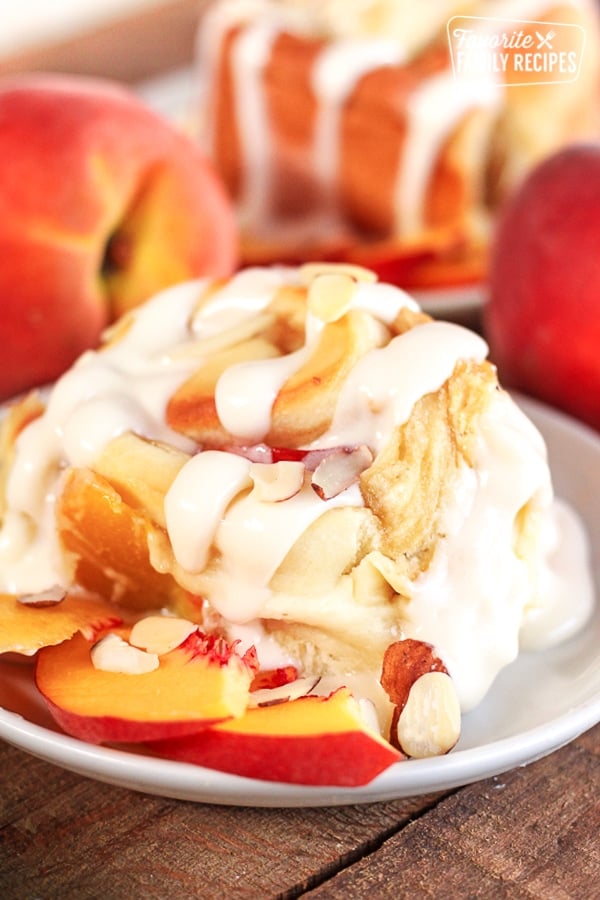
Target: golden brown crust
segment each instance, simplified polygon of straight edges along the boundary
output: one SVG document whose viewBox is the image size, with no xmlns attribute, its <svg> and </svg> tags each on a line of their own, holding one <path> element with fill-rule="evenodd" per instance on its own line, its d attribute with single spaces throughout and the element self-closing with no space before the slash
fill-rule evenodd
<svg viewBox="0 0 600 900">
<path fill-rule="evenodd" d="M 359 310 L 354 310 L 339 320 L 327 324 L 323 329 L 315 351 L 293 376 L 287 380 L 278 394 L 272 409 L 272 426 L 266 441 L 271 445 L 296 448 L 312 442 L 327 430 L 331 423 L 338 396 L 351 369 L 363 355 L 378 344 L 380 336 L 371 316 Z"/>
<path fill-rule="evenodd" d="M 371 315 L 359 310 L 353 310 L 347 315 L 324 326 L 313 353 L 283 385 L 274 402 L 271 415 L 272 427 L 265 440 L 273 446 L 297 448 L 313 441 L 329 427 L 339 392 L 350 369 L 365 352 L 382 342 L 382 331 Z M 229 366 L 239 363 L 272 358 L 292 352 L 303 343 L 307 296 L 306 287 L 287 287 L 276 292 L 274 299 L 261 316 L 266 316 L 264 333 L 212 354 L 172 396 L 167 407 L 167 423 L 175 430 L 191 438 L 203 447 L 219 448 L 237 442 L 220 424 L 215 401 L 215 388 L 219 377 Z"/>
<path fill-rule="evenodd" d="M 170 400 L 167 407 L 167 424 L 175 430 L 191 438 L 203 447 L 222 447 L 231 443 L 232 438 L 221 424 L 217 412 L 215 398 L 215 389 L 219 378 L 228 367 L 240 363 L 280 356 L 278 349 L 268 341 L 261 337 L 256 337 L 211 355 L 207 360 L 175 393 Z"/>
</svg>

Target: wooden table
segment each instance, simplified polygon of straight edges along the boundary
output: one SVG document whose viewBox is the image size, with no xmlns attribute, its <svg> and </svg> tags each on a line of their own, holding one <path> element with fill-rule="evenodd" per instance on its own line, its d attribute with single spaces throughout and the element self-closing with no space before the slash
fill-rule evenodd
<svg viewBox="0 0 600 900">
<path fill-rule="evenodd" d="M 333 897 L 538 898 L 592 900 L 600 895 L 600 725 L 546 759 L 479 783 L 444 793 L 367 805 L 306 809 L 241 808 L 190 803 L 131 792 L 74 775 L 0 742 L 0 900 L 67 900 L 139 898 L 294 898 L 303 895 Z M 158 10 L 53 48 L 42 48 L 0 63 L 0 74 L 35 69 L 85 72 L 134 82 L 186 62 L 192 52 L 194 24 L 198 9 L 197 0 L 179 0 L 166 11 Z"/>
<path fill-rule="evenodd" d="M 124 898 L 294 898 L 305 895 L 332 898 L 535 898 L 592 900 L 600 895 L 600 732 L 599 725 L 563 749 L 531 765 L 455 791 L 376 804 L 309 809 L 258 809 L 196 804 L 139 794 L 73 775 L 0 742 L 0 897 L 4 900 L 88 900 L 120 900 Z"/>
</svg>

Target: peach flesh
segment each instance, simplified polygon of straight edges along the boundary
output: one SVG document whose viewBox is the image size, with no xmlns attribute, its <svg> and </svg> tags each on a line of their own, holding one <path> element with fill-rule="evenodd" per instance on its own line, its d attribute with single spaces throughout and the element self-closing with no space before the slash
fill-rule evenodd
<svg viewBox="0 0 600 900">
<path fill-rule="evenodd" d="M 150 749 L 164 757 L 251 778 L 308 785 L 334 786 L 356 786 L 368 783 L 402 756 L 377 734 L 369 729 L 362 720 L 357 702 L 344 687 L 328 697 L 309 696 L 268 707 L 248 710 L 243 717 L 208 729 L 199 734 L 149 744 Z"/>
<path fill-rule="evenodd" d="M 94 668 L 90 656 L 91 645 L 79 634 L 61 646 L 45 648 L 38 654 L 35 677 L 37 686 L 57 723 L 69 734 L 91 743 L 112 742 L 139 742 L 194 733 L 214 723 L 243 713 L 247 705 L 249 687 L 253 672 L 237 655 L 228 652 L 221 660 L 195 650 L 193 641 L 186 641 L 180 647 L 161 657 L 159 669 L 142 675 L 108 672 Z M 129 631 L 121 628 L 115 632 L 126 639 Z"/>
</svg>

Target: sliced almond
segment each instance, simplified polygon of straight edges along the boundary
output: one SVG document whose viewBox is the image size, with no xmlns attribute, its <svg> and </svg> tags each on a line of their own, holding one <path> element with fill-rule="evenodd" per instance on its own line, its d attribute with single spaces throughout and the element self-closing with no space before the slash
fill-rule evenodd
<svg viewBox="0 0 600 900">
<path fill-rule="evenodd" d="M 184 618 L 156 615 L 158 616 L 148 616 L 137 621 L 132 628 L 129 637 L 129 643 L 135 647 L 160 656 L 169 652 L 182 644 L 190 634 L 198 630 L 198 626 L 191 621 Z"/>
<path fill-rule="evenodd" d="M 250 693 L 249 698 L 249 707 L 261 707 L 268 706 L 297 699 L 310 693 L 317 685 L 319 681 L 319 677 L 303 677 L 283 685 L 277 687 L 260 689 Z"/>
<path fill-rule="evenodd" d="M 252 463 L 250 467 L 250 475 L 254 483 L 254 493 L 258 500 L 268 502 L 280 502 L 295 496 L 302 488 L 304 481 L 305 468 L 302 462 L 282 460 L 276 463 Z"/>
<path fill-rule="evenodd" d="M 331 273 L 317 276 L 310 285 L 308 292 L 307 304 L 310 312 L 319 319 L 325 323 L 337 321 L 350 309 L 356 288 L 356 281 L 347 274 L 339 273 Z"/>
<path fill-rule="evenodd" d="M 17 599 L 20 604 L 27 606 L 39 608 L 46 608 L 55 606 L 62 602 L 67 595 L 67 590 L 59 585 L 54 585 L 46 590 L 29 594 L 20 595 Z"/>
<path fill-rule="evenodd" d="M 159 660 L 157 655 L 137 648 L 133 646 L 114 633 L 108 633 L 91 648 L 90 655 L 94 668 L 102 671 L 134 675 L 145 674 L 159 668 Z"/>
<path fill-rule="evenodd" d="M 461 712 L 458 697 L 451 677 L 446 673 L 435 671 L 423 675 L 415 681 L 411 688 L 405 705 L 398 719 L 397 730 L 398 743 L 402 751 L 407 755 L 414 758 L 426 758 L 445 754 L 453 748 L 459 739 L 461 727 Z"/>
<path fill-rule="evenodd" d="M 312 476 L 311 485 L 321 499 L 327 500 L 336 496 L 356 482 L 361 473 L 370 466 L 373 460 L 373 454 L 365 444 L 352 449 L 343 449 L 335 450 L 324 458 L 316 468 Z"/>
<path fill-rule="evenodd" d="M 447 669 L 431 643 L 415 639 L 408 638 L 394 642 L 387 647 L 382 664 L 381 684 L 393 704 L 401 711 L 406 703 L 411 688 L 418 678 L 430 672 L 443 672 L 447 674 Z"/>
<path fill-rule="evenodd" d="M 310 286 L 314 279 L 325 274 L 339 274 L 348 276 L 357 282 L 374 283 L 378 280 L 375 272 L 363 266 L 347 263 L 321 262 L 314 262 L 312 263 L 306 263 L 299 268 L 299 275 L 301 283 L 306 286 Z"/>
</svg>

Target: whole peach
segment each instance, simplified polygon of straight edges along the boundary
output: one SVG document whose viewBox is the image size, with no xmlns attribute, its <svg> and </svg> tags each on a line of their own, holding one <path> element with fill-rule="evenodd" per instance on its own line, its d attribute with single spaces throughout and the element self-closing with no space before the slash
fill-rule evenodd
<svg viewBox="0 0 600 900">
<path fill-rule="evenodd" d="M 512 198 L 499 221 L 491 262 L 489 299 L 484 312 L 484 323 L 492 354 L 504 382 L 560 408 L 600 429 L 600 144 L 577 144 L 561 151 L 538 166 Z"/>
<path fill-rule="evenodd" d="M 66 369 L 83 350 L 97 343 L 101 330 L 116 317 L 171 283 L 200 275 L 229 275 L 237 260 L 237 236 L 233 213 L 221 183 L 193 141 L 142 103 L 131 91 L 111 82 L 75 76 L 40 75 L 7 77 L 0 84 L 0 344 L 2 355 L 0 398 L 53 379 Z"/>
</svg>

